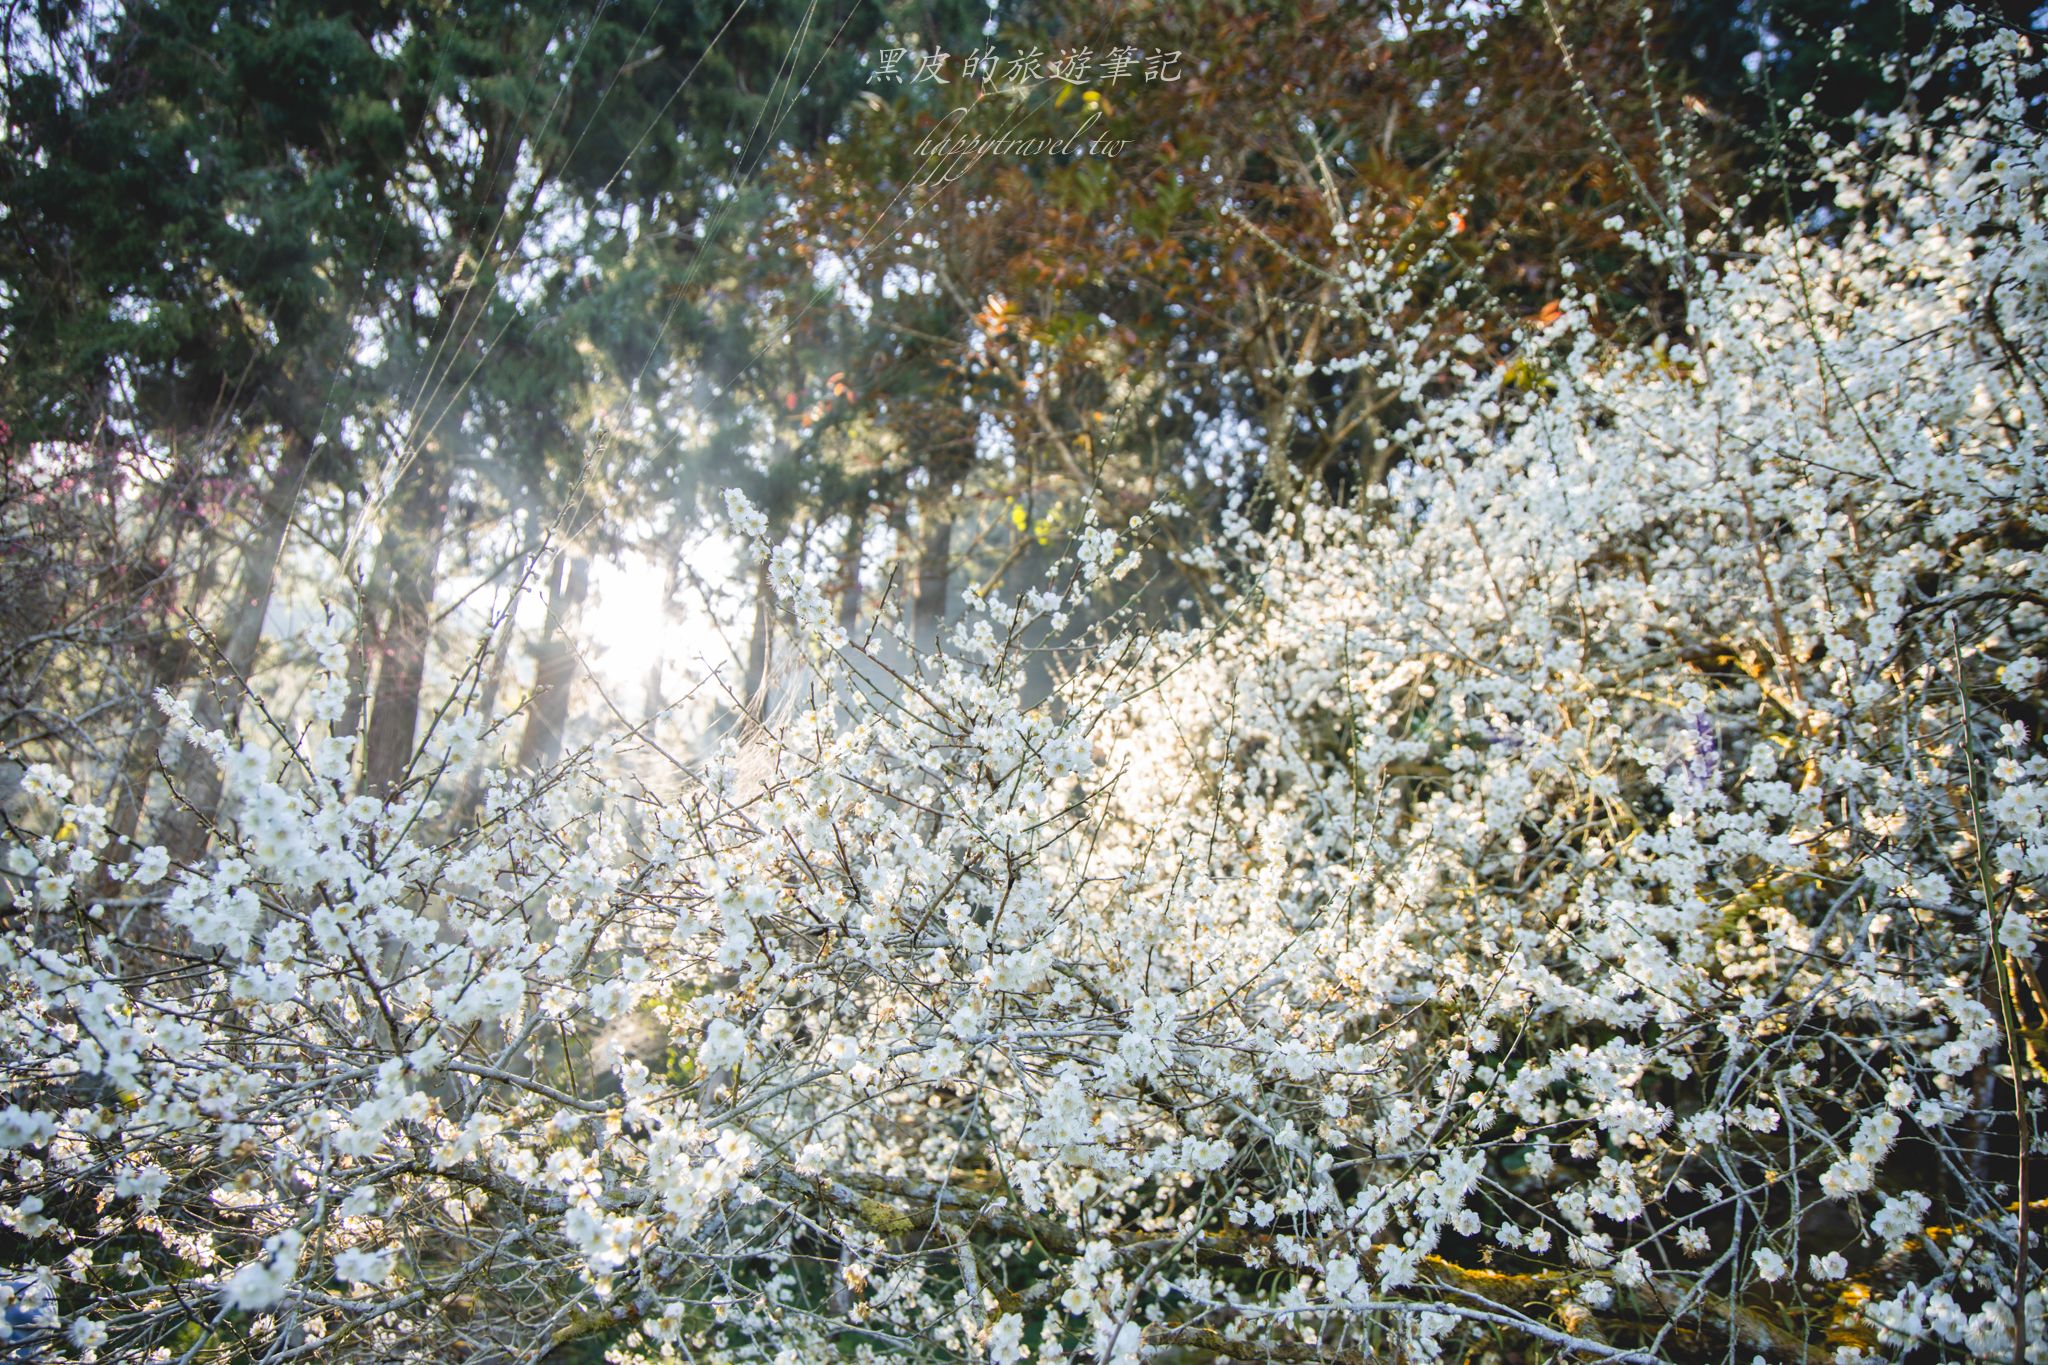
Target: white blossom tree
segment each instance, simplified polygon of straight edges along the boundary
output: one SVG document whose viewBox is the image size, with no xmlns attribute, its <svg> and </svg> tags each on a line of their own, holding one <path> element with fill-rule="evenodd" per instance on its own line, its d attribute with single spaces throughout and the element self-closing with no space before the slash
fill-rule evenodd
<svg viewBox="0 0 2048 1365">
<path fill-rule="evenodd" d="M 495 779 L 472 817 L 443 815 L 478 758 L 474 723 L 443 715 L 409 784 L 383 801 L 350 795 L 344 652 L 316 635 L 325 682 L 263 739 L 234 748 L 167 697 L 173 733 L 226 784 L 215 854 L 196 866 L 116 843 L 64 773 L 33 769 L 6 854 L 0 1204 L 17 1305 L 38 1350 L 122 1360 L 533 1360 L 592 1341 L 629 1360 L 1374 1361 L 1496 1351 L 1499 1359 L 2048 1359 L 2029 1170 L 2048 1023 L 2037 959 L 2048 836 L 2040 677 L 2048 651 L 2048 215 L 2026 40 L 1959 29 L 1986 88 L 1828 152 L 1837 215 L 1735 242 L 1659 220 L 1638 239 L 1690 292 L 1686 332 L 1648 350 L 1604 346 L 1577 299 L 1506 368 L 1436 360 L 1377 511 L 1308 508 L 1205 552 L 1243 580 L 1199 631 L 1074 614 L 1146 562 L 1147 525 L 1083 528 L 1056 577 L 1011 599 L 979 595 L 936 653 L 913 659 L 846 635 L 825 589 L 740 497 L 729 503 L 810 655 L 799 706 L 702 763 L 674 761 L 629 731 L 538 779 Z M 660 1065 L 609 1042 L 636 1019 L 670 1040 Z M 1027 689 L 1035 658 L 1084 658 L 1042 699 Z"/>
</svg>

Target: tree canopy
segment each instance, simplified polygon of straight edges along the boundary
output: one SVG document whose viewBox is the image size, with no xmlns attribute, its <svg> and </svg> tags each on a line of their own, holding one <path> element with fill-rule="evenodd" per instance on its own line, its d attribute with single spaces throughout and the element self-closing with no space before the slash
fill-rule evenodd
<svg viewBox="0 0 2048 1365">
<path fill-rule="evenodd" d="M 1693 4 L 872 5 L 115 3 L 10 9 L 0 30 L 0 1353 L 81 1361 L 1192 1365 L 1229 1361 L 2048 1362 L 2038 1241 L 2047 831 L 2048 127 L 2032 16 L 1960 7 L 1737 7 L 1714 33 Z"/>
</svg>

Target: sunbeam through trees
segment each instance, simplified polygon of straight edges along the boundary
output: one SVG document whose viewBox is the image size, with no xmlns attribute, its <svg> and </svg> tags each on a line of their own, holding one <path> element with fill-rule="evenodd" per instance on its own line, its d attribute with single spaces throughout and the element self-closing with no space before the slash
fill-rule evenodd
<svg viewBox="0 0 2048 1365">
<path fill-rule="evenodd" d="M 106 2 L 6 9 L 0 225 L 0 1361 L 1055 1365 L 2048 1362 L 2040 1096 L 2048 1089 L 2048 749 L 2048 116 L 2036 12 L 1889 3 L 1130 4 L 292 3 Z"/>
</svg>

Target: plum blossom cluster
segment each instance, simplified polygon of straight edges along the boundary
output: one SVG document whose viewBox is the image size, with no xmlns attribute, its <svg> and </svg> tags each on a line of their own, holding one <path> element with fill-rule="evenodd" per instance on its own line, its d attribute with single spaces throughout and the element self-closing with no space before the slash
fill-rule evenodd
<svg viewBox="0 0 2048 1365">
<path fill-rule="evenodd" d="M 232 741 L 165 696 L 175 738 L 225 783 L 211 851 L 190 863 L 120 844 L 64 773 L 36 769 L 0 865 L 12 898 L 0 931 L 0 1220 L 20 1261 L 0 1288 L 38 1351 L 101 1359 L 533 1360 L 590 1341 L 621 1359 L 802 1362 L 853 1358 L 1131 1365 L 1172 1352 L 1242 1360 L 1433 1360 L 1498 1349 L 1616 1361 L 2048 1358 L 2043 1288 L 2022 1254 L 2048 1009 L 2037 966 L 2048 833 L 2039 679 L 2048 651 L 2047 169 L 2018 90 L 2040 73 L 2019 37 L 1979 43 L 1985 90 L 1839 150 L 1836 225 L 1732 241 L 1643 238 L 1690 290 L 1684 335 L 1649 350 L 1606 347 L 1575 300 L 1516 364 L 1425 402 L 1375 510 L 1298 503 L 1262 529 L 1236 516 L 1226 548 L 1246 581 L 1201 630 L 1146 633 L 1082 608 L 1148 558 L 1151 524 L 1085 524 L 1053 575 L 1014 596 L 976 591 L 935 652 L 848 638 L 805 562 L 738 493 L 726 502 L 808 656 L 788 704 L 698 763 L 613 745 L 536 779 L 473 774 L 476 724 L 444 719 L 407 786 L 376 800 L 352 791 L 344 658 L 330 640 L 305 724 Z"/>
<path fill-rule="evenodd" d="M 2036 70 L 2021 39 L 2001 35 L 1972 53 L 1996 77 L 1982 99 L 1945 110 L 1948 132 L 1899 117 L 1832 157 L 1840 208 L 1865 215 L 1825 235 L 1776 230 L 1729 255 L 1662 236 L 1643 240 L 1690 288 L 1687 332 L 1644 353 L 1602 351 L 1577 304 L 1516 366 L 1539 384 L 1484 377 L 1404 433 L 1418 454 L 1389 480 L 1378 514 L 1308 504 L 1269 534 L 1239 533 L 1257 568 L 1257 611 L 1170 676 L 1105 726 L 1106 762 L 1120 773 L 1098 868 L 1121 879 L 1099 937 L 1125 947 L 1132 1025 L 1156 1057 L 1131 1105 L 1154 1123 L 1236 1136 L 1241 1155 L 1222 1209 L 1292 1285 L 1259 1293 L 1194 1257 L 1150 1337 L 1255 1357 L 1311 1338 L 1330 1359 L 1424 1355 L 1519 1331 L 1588 1354 L 1663 1360 L 1699 1350 L 1776 1359 L 2045 1358 L 2042 1287 L 2022 1248 L 2041 1215 L 2020 1166 L 2034 1152 L 2048 1000 L 2037 971 L 2045 842 L 2039 667 L 2048 639 L 2048 461 L 2041 456 L 2042 162 L 2011 82 Z M 1135 1002 L 1168 984 L 1170 1030 L 1158 1038 Z M 1143 1180 L 1124 1186 L 1133 1211 L 1160 1196 Z"/>
</svg>

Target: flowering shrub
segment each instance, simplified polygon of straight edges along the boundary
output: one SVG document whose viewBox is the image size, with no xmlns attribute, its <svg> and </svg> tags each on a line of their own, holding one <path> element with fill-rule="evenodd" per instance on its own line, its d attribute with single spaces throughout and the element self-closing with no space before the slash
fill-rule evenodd
<svg viewBox="0 0 2048 1365">
<path fill-rule="evenodd" d="M 1247 583 L 1215 623 L 1181 635 L 1078 626 L 1076 604 L 1142 562 L 1142 538 L 1088 524 L 1056 578 L 1013 599 L 977 595 L 937 655 L 912 660 L 848 639 L 794 549 L 760 544 L 766 521 L 728 499 L 812 655 L 799 711 L 660 779 L 594 751 L 538 781 L 495 780 L 473 818 L 442 815 L 476 756 L 475 726 L 443 722 L 413 783 L 383 802 L 350 794 L 351 738 L 333 736 L 348 669 L 331 640 L 306 724 L 236 747 L 165 698 L 173 735 L 226 780 L 215 853 L 192 867 L 118 842 L 60 772 L 30 772 L 31 808 L 8 853 L 0 1201 L 26 1322 L 50 1350 L 127 1359 L 535 1359 L 587 1339 L 634 1358 L 822 1360 L 846 1354 L 1127 1365 L 1165 1348 L 1244 1360 L 1421 1360 L 1481 1347 L 1614 1360 L 2048 1358 L 2026 1167 L 2048 1018 L 2035 949 L 2048 858 L 2048 767 L 2035 740 L 2048 627 L 2044 165 L 2016 84 L 2034 73 L 2016 37 L 1976 49 L 1994 82 L 1977 103 L 1885 122 L 1835 159 L 1840 216 L 1827 231 L 1778 230 L 1713 254 L 1662 229 L 1641 244 L 1692 291 L 1685 337 L 1647 351 L 1602 352 L 1576 302 L 1507 369 L 1431 403 L 1377 512 L 1310 507 L 1229 537 Z M 653 1021 L 670 1042 L 659 1062 L 615 1042 L 629 1020 Z M 1086 653 L 1042 700 L 1027 682 L 1044 657 Z"/>
</svg>

